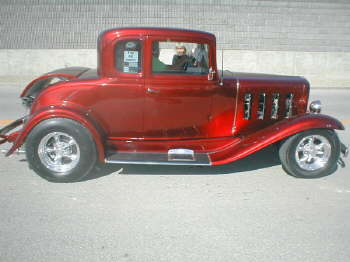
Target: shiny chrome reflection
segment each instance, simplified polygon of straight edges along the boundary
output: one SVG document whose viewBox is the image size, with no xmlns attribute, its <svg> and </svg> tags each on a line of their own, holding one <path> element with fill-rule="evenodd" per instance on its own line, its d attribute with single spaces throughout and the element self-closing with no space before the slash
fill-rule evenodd
<svg viewBox="0 0 350 262">
<path fill-rule="evenodd" d="M 258 119 L 262 120 L 263 118 L 264 120 L 265 108 L 266 95 L 265 93 L 261 93 L 259 96 L 258 112 L 257 113 Z"/>
<path fill-rule="evenodd" d="M 246 93 L 244 97 L 244 119 L 246 120 L 250 119 L 251 115 L 251 106 L 252 94 L 250 93 Z"/>
<path fill-rule="evenodd" d="M 174 149 L 172 149 L 168 150 L 168 161 L 195 161 L 194 151 L 190 149 L 178 148 Z"/>
<path fill-rule="evenodd" d="M 73 137 L 65 133 L 61 132 L 52 132 L 43 137 L 39 143 L 38 152 L 39 157 L 43 165 L 51 171 L 59 173 L 67 172 L 71 170 L 76 167 L 80 159 L 80 150 L 79 146 Z"/>
<path fill-rule="evenodd" d="M 278 118 L 279 102 L 279 97 L 280 97 L 279 93 L 273 93 L 272 96 L 272 100 L 271 117 L 272 119 L 276 119 Z"/>
<path fill-rule="evenodd" d="M 315 100 L 317 101 L 313 101 L 311 102 L 309 107 L 310 111 L 310 112 L 315 113 L 321 113 L 321 111 L 322 107 L 321 102 L 320 100 Z"/>
<path fill-rule="evenodd" d="M 286 112 L 285 117 L 288 118 L 290 118 L 292 116 L 293 112 L 292 108 L 293 104 L 293 100 L 294 96 L 292 93 L 288 93 L 290 94 L 287 94 L 286 101 L 285 100 Z"/>
<path fill-rule="evenodd" d="M 296 161 L 300 168 L 308 171 L 312 171 L 320 169 L 326 166 L 328 162 L 331 155 L 331 146 L 329 142 L 325 137 L 318 135 L 311 135 L 303 138 L 298 144 L 296 148 L 295 157 L 296 157 Z"/>
</svg>

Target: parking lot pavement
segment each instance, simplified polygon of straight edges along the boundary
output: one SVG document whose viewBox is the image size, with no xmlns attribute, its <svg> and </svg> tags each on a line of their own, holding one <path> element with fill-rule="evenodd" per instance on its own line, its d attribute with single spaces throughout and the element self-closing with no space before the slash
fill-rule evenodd
<svg viewBox="0 0 350 262">
<path fill-rule="evenodd" d="M 192 261 L 347 261 L 350 256 L 350 178 L 349 159 L 345 160 L 346 168 L 339 168 L 332 176 L 316 179 L 297 179 L 285 174 L 280 165 L 275 147 L 271 146 L 235 163 L 219 167 L 182 167 L 111 165 L 106 166 L 83 181 L 69 184 L 54 184 L 42 179 L 29 169 L 23 155 L 17 155 L 10 158 L 0 157 L 0 261 Z M 348 119 L 350 93 L 317 91 L 313 96 L 326 98 L 324 111 L 341 119 Z M 343 142 L 350 145 L 350 125 L 346 124 L 347 131 L 339 133 Z M 13 116 L 20 112 L 8 101 Z M 0 119 L 5 119 L 6 113 L 0 110 Z"/>
</svg>

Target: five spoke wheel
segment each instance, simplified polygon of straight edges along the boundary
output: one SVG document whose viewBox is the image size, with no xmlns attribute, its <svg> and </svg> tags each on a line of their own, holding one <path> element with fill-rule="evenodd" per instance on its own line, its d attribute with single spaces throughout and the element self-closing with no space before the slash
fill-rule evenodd
<svg viewBox="0 0 350 262">
<path fill-rule="evenodd" d="M 323 129 L 313 129 L 301 132 L 287 138 L 281 145 L 279 149 L 279 156 L 283 167 L 286 172 L 296 177 L 309 178 L 315 178 L 328 175 L 334 172 L 337 168 L 337 164 L 340 154 L 340 142 L 338 136 L 333 130 Z"/>
<path fill-rule="evenodd" d="M 46 135 L 40 142 L 38 149 L 38 154 L 41 161 L 47 168 L 55 172 L 65 172 L 69 171 L 75 167 L 78 163 L 80 158 L 80 149 L 77 143 L 74 138 L 67 134 L 62 132 L 53 132 Z"/>
<path fill-rule="evenodd" d="M 91 172 L 97 163 L 97 153 L 95 141 L 88 129 L 81 124 L 73 120 L 64 118 L 51 118 L 43 121 L 33 128 L 26 140 L 26 154 L 29 165 L 37 174 L 50 181 L 57 182 L 71 182 L 80 180 Z"/>
<path fill-rule="evenodd" d="M 310 135 L 312 136 L 307 136 L 302 139 L 297 145 L 295 155 L 297 164 L 303 169 L 311 171 L 319 169 L 324 167 L 327 163 L 331 154 L 331 146 L 329 142 L 325 137 L 318 135 Z"/>
</svg>

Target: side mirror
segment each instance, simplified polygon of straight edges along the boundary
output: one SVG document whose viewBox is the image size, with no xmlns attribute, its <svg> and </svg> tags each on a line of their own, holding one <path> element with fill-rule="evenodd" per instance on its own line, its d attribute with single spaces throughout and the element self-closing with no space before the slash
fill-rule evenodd
<svg viewBox="0 0 350 262">
<path fill-rule="evenodd" d="M 214 79 L 214 76 L 216 73 L 213 69 L 212 67 L 209 68 L 208 77 L 209 82 L 210 81 Z"/>
</svg>

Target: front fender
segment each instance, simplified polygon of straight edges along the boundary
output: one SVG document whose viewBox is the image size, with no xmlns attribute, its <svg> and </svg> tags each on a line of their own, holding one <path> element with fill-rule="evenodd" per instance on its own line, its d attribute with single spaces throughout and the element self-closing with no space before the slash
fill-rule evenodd
<svg viewBox="0 0 350 262">
<path fill-rule="evenodd" d="M 89 130 L 93 137 L 95 141 L 98 153 L 98 157 L 101 162 L 103 162 L 105 158 L 103 139 L 104 135 L 103 130 L 99 126 L 88 113 L 84 113 L 74 109 L 70 108 L 71 109 L 64 108 L 61 106 L 48 106 L 50 107 L 43 108 L 39 111 L 34 114 L 35 115 L 30 116 L 17 137 L 13 145 L 7 153 L 6 156 L 10 155 L 24 143 L 26 138 L 30 132 L 36 125 L 45 120 L 52 118 L 67 118 L 75 121 L 79 123 Z"/>
<path fill-rule="evenodd" d="M 240 159 L 261 149 L 283 139 L 300 132 L 311 129 L 317 129 L 321 128 L 343 130 L 345 129 L 342 123 L 333 117 L 321 114 L 304 114 L 289 119 L 285 119 L 258 131 L 243 136 L 240 142 L 231 146 L 221 151 L 210 154 L 210 158 L 213 165 L 225 164 Z"/>
</svg>

